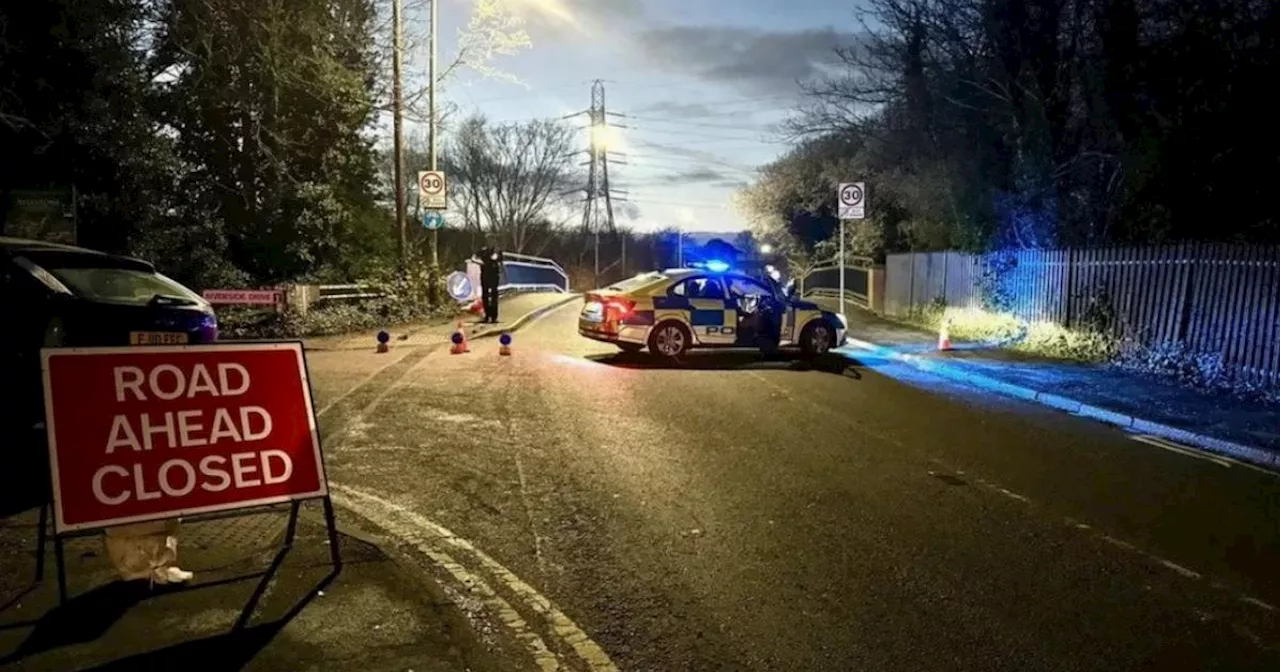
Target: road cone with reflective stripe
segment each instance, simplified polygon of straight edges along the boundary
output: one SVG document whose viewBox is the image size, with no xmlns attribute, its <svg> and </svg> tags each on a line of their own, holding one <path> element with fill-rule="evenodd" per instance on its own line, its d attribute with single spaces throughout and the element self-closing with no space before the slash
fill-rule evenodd
<svg viewBox="0 0 1280 672">
<path fill-rule="evenodd" d="M 466 337 L 465 328 L 462 321 L 460 319 L 457 323 L 457 329 L 450 338 L 453 344 L 450 350 L 450 354 L 462 354 L 470 352 Z"/>
<path fill-rule="evenodd" d="M 510 345 L 512 340 L 510 334 L 504 332 L 500 336 L 499 341 L 500 345 L 499 352 L 499 356 L 510 356 L 511 352 Z"/>
<path fill-rule="evenodd" d="M 939 331 L 937 350 L 942 351 L 948 351 L 952 350 L 952 347 L 949 335 L 949 326 L 950 318 L 945 318 L 941 323 Z"/>
</svg>

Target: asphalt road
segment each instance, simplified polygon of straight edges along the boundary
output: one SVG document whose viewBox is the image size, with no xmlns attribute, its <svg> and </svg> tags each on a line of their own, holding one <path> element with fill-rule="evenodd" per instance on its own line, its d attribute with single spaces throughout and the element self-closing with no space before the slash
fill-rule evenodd
<svg viewBox="0 0 1280 672">
<path fill-rule="evenodd" d="M 1241 466 L 1204 460 L 1146 444 L 1100 424 L 960 387 L 887 362 L 833 359 L 814 366 L 738 353 L 695 354 L 680 366 L 667 367 L 576 336 L 576 302 L 517 332 L 511 357 L 498 357 L 495 341 L 477 342 L 469 355 L 432 352 L 394 376 L 373 379 L 383 390 L 327 421 L 330 479 L 375 495 L 444 526 L 474 544 L 554 602 L 625 670 L 1280 670 L 1280 540 L 1280 478 Z"/>
</svg>

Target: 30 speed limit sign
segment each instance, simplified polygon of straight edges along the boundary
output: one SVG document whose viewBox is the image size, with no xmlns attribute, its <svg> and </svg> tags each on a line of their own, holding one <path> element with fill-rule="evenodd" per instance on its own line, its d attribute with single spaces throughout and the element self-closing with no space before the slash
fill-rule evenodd
<svg viewBox="0 0 1280 672">
<path fill-rule="evenodd" d="M 838 190 L 838 216 L 840 220 L 851 219 L 865 219 L 865 183 L 861 182 L 841 183 Z"/>
<path fill-rule="evenodd" d="M 447 208 L 446 186 L 445 175 L 440 171 L 419 171 L 418 176 L 419 195 L 421 206 L 425 209 L 443 210 Z"/>
</svg>

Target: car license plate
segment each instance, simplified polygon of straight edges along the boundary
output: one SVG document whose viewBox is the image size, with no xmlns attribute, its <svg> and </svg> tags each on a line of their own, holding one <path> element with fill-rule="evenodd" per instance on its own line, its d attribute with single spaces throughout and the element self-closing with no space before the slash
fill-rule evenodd
<svg viewBox="0 0 1280 672">
<path fill-rule="evenodd" d="M 597 302 L 592 302 L 585 306 L 581 316 L 584 321 L 599 323 L 603 321 L 603 305 Z"/>
<path fill-rule="evenodd" d="M 130 345 L 176 345 L 189 343 L 189 337 L 187 333 L 181 332 L 130 332 Z"/>
</svg>

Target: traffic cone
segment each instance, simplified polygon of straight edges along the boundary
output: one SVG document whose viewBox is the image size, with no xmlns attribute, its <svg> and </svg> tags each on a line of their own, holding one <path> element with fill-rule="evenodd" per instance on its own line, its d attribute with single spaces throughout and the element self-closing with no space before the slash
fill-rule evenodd
<svg viewBox="0 0 1280 672">
<path fill-rule="evenodd" d="M 457 321 L 457 328 L 451 337 L 453 345 L 450 350 L 451 354 L 462 354 L 470 352 L 466 337 L 465 329 L 461 320 Z"/>
<path fill-rule="evenodd" d="M 483 302 L 481 299 L 477 299 L 469 306 L 469 311 L 473 314 L 480 314 L 483 310 Z"/>
<path fill-rule="evenodd" d="M 387 353 L 389 349 L 388 343 L 390 339 L 390 334 L 384 330 L 378 333 L 376 338 L 378 343 L 375 351 L 380 354 L 383 353 Z"/>
<path fill-rule="evenodd" d="M 940 326 L 937 349 L 940 351 L 948 351 L 953 350 L 949 336 L 949 318 L 943 320 Z"/>
<path fill-rule="evenodd" d="M 510 346 L 511 340 L 511 336 L 507 333 L 501 333 L 499 340 L 500 345 L 499 352 L 499 356 L 511 356 L 511 351 Z"/>
</svg>

